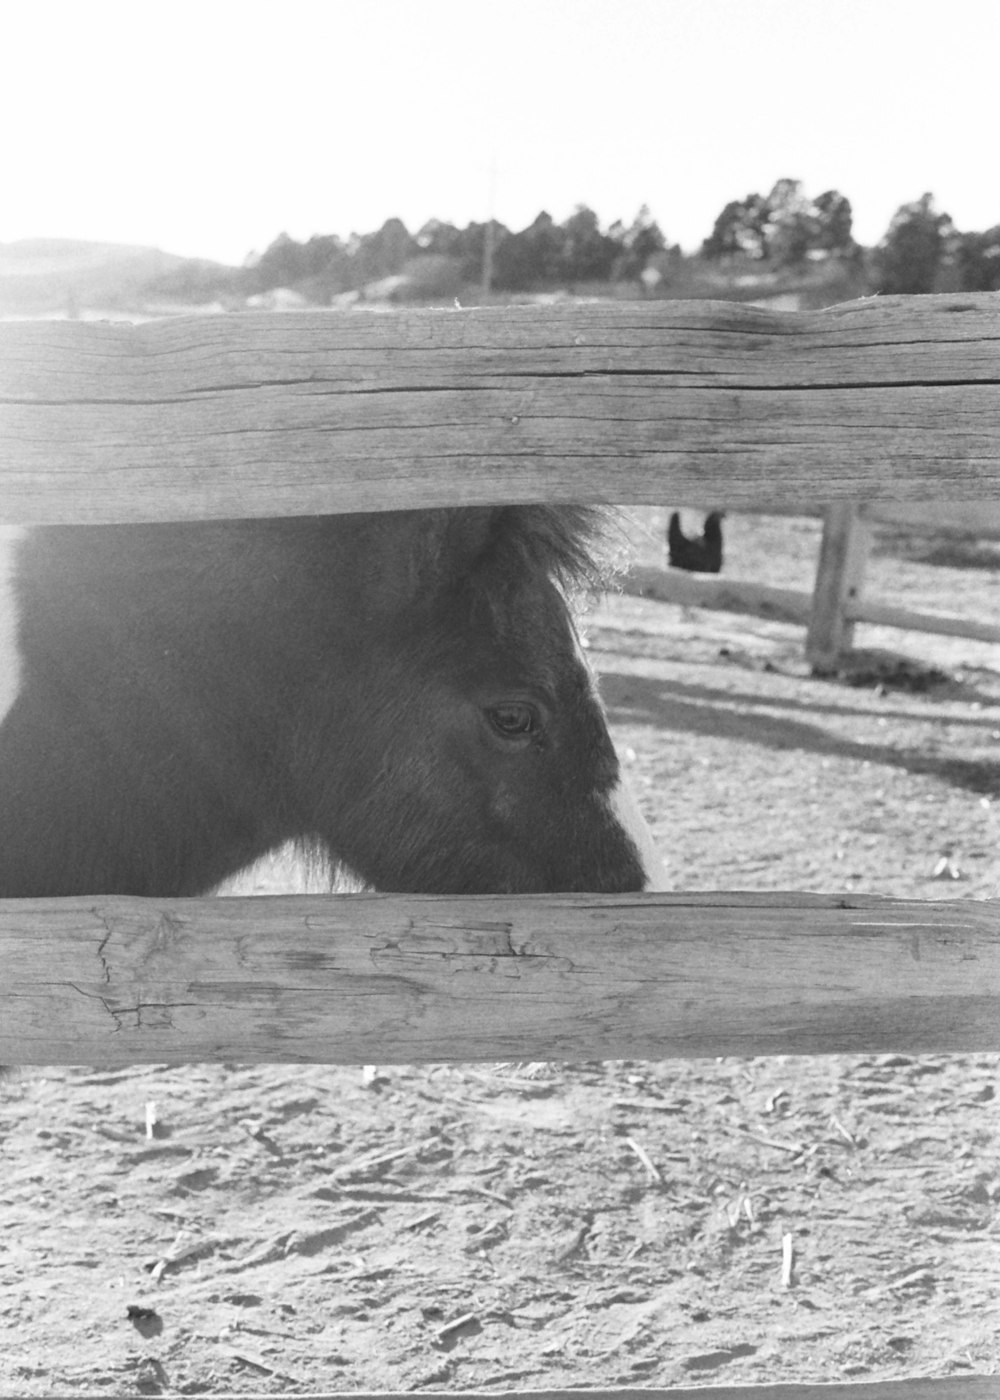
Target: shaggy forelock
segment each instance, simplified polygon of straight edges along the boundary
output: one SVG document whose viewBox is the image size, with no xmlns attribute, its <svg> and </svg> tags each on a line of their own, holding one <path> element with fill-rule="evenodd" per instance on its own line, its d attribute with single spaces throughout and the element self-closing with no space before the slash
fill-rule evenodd
<svg viewBox="0 0 1000 1400">
<path fill-rule="evenodd" d="M 490 560 L 513 572 L 543 572 L 559 584 L 564 591 L 588 590 L 597 591 L 606 586 L 616 568 L 612 556 L 612 539 L 615 521 L 614 513 L 609 508 L 571 505 L 521 505 L 501 508 L 497 513 L 492 539 L 488 553 Z"/>
</svg>

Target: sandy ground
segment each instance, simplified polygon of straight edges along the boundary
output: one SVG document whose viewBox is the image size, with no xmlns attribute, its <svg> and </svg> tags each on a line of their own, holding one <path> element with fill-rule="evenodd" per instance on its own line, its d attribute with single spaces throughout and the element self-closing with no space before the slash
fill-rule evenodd
<svg viewBox="0 0 1000 1400">
<path fill-rule="evenodd" d="M 30 1070 L 1 1086 L 0 1396 L 170 1394 L 745 1383 L 983 1372 L 1000 1376 L 1000 1132 L 995 1054 L 445 1067 L 238 1067 Z M 858 646 L 892 651 L 859 663 L 855 684 L 809 677 L 797 628 L 615 597 L 591 613 L 588 633 L 619 746 L 679 889 L 848 890 L 925 898 L 992 897 L 1000 885 L 1000 647 L 860 628 Z M 998 617 L 1000 559 L 989 547 L 953 548 L 932 564 L 913 546 L 874 555 L 869 589 L 914 607 Z M 735 517 L 727 521 L 727 575 L 809 587 L 819 538 L 816 521 Z M 648 562 L 660 554 L 662 513 L 637 512 L 631 532 Z M 272 890 L 289 872 L 280 860 L 252 877 L 257 889 Z M 146 1105 L 155 1103 L 156 1136 L 146 1136 Z"/>
</svg>

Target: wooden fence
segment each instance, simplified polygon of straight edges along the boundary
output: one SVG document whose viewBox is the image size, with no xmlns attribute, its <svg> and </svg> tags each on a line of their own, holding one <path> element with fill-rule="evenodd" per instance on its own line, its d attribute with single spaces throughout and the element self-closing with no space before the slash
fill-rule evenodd
<svg viewBox="0 0 1000 1400">
<path fill-rule="evenodd" d="M 130 325 L 45 322 L 0 325 L 0 520 L 15 523 L 178 520 L 540 500 L 636 503 L 711 499 L 749 508 L 809 501 L 1000 499 L 1000 295 L 871 300 L 818 313 L 780 313 L 730 304 L 658 302 L 552 308 L 350 314 L 253 315 Z M 339 896 L 233 901 L 100 898 L 8 902 L 0 907 L 0 1060 L 27 1063 L 210 1059 L 352 1061 L 426 1060 L 893 1050 L 1000 1051 L 1000 905 L 990 902 L 928 903 L 848 896 L 718 894 L 480 898 Z M 718 1400 L 874 1400 L 996 1396 L 996 1377 L 669 1391 Z"/>
<path fill-rule="evenodd" d="M 755 616 L 804 626 L 807 631 L 805 651 L 816 672 L 835 672 L 852 645 L 854 626 L 859 622 L 1000 644 L 1000 621 L 921 612 L 896 604 L 872 599 L 864 593 L 864 575 L 874 526 L 879 523 L 918 526 L 929 533 L 973 535 L 1000 538 L 1000 501 L 958 505 L 935 501 L 921 505 L 876 501 L 863 504 L 840 502 L 823 510 L 804 506 L 801 514 L 822 514 L 825 523 L 813 592 L 777 587 L 727 577 L 696 575 L 648 566 L 636 567 L 624 579 L 625 592 L 660 601 Z"/>
</svg>

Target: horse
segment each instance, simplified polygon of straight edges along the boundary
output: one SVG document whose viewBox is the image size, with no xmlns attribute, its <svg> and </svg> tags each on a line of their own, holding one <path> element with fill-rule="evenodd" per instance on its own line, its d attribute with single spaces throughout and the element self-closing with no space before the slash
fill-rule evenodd
<svg viewBox="0 0 1000 1400">
<path fill-rule="evenodd" d="M 627 790 L 570 606 L 575 589 L 593 580 L 600 512 L 579 507 L 509 506 L 168 524 L 38 526 L 15 533 L 0 580 L 8 606 L 0 612 L 0 897 L 116 894 L 199 896 L 288 841 L 378 891 L 430 893 L 626 892 L 662 887 L 659 862 L 647 828 Z"/>
</svg>

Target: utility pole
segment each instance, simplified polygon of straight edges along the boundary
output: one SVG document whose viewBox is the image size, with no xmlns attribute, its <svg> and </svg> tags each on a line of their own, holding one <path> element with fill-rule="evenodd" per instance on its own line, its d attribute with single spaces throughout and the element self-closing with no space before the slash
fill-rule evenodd
<svg viewBox="0 0 1000 1400">
<path fill-rule="evenodd" d="M 495 220 L 494 216 L 496 199 L 496 157 L 495 151 L 490 161 L 488 196 L 488 216 L 485 229 L 481 284 L 481 295 L 484 301 L 489 299 L 492 287 L 495 240 Z"/>
</svg>

